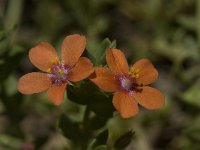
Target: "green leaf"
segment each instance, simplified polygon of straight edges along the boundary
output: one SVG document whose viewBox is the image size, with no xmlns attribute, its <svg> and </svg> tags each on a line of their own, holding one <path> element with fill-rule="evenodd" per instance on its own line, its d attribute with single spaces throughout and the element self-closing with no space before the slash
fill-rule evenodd
<svg viewBox="0 0 200 150">
<path fill-rule="evenodd" d="M 90 130 L 96 130 L 101 128 L 104 127 L 107 122 L 108 119 L 103 118 L 98 116 L 94 116 L 94 117 L 90 119 L 87 125 L 87 128 Z"/>
<path fill-rule="evenodd" d="M 130 143 L 133 137 L 134 133 L 135 134 L 132 130 L 130 131 L 129 131 L 124 134 L 117 139 L 114 146 L 117 150 L 122 150 L 126 148 Z"/>
<path fill-rule="evenodd" d="M 101 145 L 97 147 L 96 146 L 95 150 L 107 150 L 107 146 L 105 145 Z"/>
<path fill-rule="evenodd" d="M 92 43 L 89 43 L 87 46 L 87 50 L 89 54 L 89 56 L 93 61 L 94 64 L 98 66 L 99 65 L 105 65 L 106 63 L 105 58 L 106 50 L 110 48 L 115 48 L 116 46 L 116 41 L 112 41 L 112 42 L 107 38 L 105 38 L 101 43 L 99 47 L 95 46 L 98 44 L 94 44 L 93 42 L 94 46 L 92 46 Z"/>
<path fill-rule="evenodd" d="M 5 83 L 6 90 L 5 90 L 7 95 L 10 95 L 8 96 L 13 95 L 16 93 L 17 89 L 16 90 L 17 85 L 17 81 L 18 82 L 15 76 L 13 74 L 9 76 Z"/>
<path fill-rule="evenodd" d="M 101 43 L 99 49 L 100 50 L 96 52 L 96 58 L 99 56 L 101 56 L 101 54 L 105 53 L 106 49 L 108 48 L 111 43 L 111 41 L 107 38 L 105 38 Z"/>
<path fill-rule="evenodd" d="M 103 65 L 103 67 L 106 63 L 106 50 L 109 48 L 115 48 L 116 46 L 116 41 L 110 42 L 109 39 L 106 39 L 102 42 L 100 50 L 101 49 L 102 50 L 102 54 L 100 55 L 99 62 L 97 60 L 97 65 Z M 108 46 L 108 42 L 109 40 L 109 44 Z M 105 40 L 107 40 L 107 44 L 106 41 Z"/>
<path fill-rule="evenodd" d="M 59 121 L 59 126 L 64 136 L 72 140 L 77 142 L 77 141 L 81 142 L 79 141 L 83 142 L 87 141 L 89 137 L 87 133 L 83 132 L 80 128 L 80 127 L 79 123 L 75 122 L 74 122 L 67 117 L 66 115 L 62 114 Z"/>
<path fill-rule="evenodd" d="M 97 137 L 96 138 L 96 142 L 95 140 L 94 146 L 96 147 L 100 145 L 106 144 L 108 137 L 108 130 L 107 129 L 99 133 Z"/>
<path fill-rule="evenodd" d="M 186 81 L 187 80 L 189 82 L 190 82 L 194 79 L 200 77 L 200 70 L 199 72 L 200 68 L 200 64 L 196 64 L 198 65 L 194 65 L 190 67 L 186 70 L 185 69 L 183 73 L 182 71 L 182 75 Z"/>
<path fill-rule="evenodd" d="M 91 82 L 90 81 L 87 81 L 83 82 L 76 87 L 69 86 L 67 93 L 68 97 L 70 100 L 79 104 L 86 105 L 99 116 L 104 118 L 108 118 L 112 117 L 113 111 L 114 113 L 114 108 L 112 104 L 112 96 L 107 95 L 101 91 L 100 91 L 98 87 Z"/>
<path fill-rule="evenodd" d="M 5 134 L 2 134 L 1 132 L 0 141 L 0 148 L 7 150 L 5 149 L 9 150 L 7 149 L 12 150 L 20 149 L 21 146 L 23 142 L 22 139 L 16 138 L 16 137 Z"/>
<path fill-rule="evenodd" d="M 104 145 L 107 143 L 108 135 L 108 130 L 106 130 L 108 129 L 104 130 L 97 135 L 96 139 L 93 140 L 89 146 L 88 150 L 89 148 L 89 150 L 93 150 L 98 148 L 99 150 L 99 146 L 103 147 L 101 146 Z"/>
<path fill-rule="evenodd" d="M 94 94 L 91 98 L 90 104 L 89 105 L 90 109 L 94 111 L 96 114 L 97 115 L 101 116 L 99 117 L 107 118 L 111 118 L 113 115 L 114 110 L 115 110 L 112 103 L 112 97 L 110 96 L 108 97 L 99 92 L 99 93 Z"/>
<path fill-rule="evenodd" d="M 1 51 L 0 52 L 0 56 L 8 52 L 7 48 L 8 49 L 9 42 L 10 44 L 11 33 L 9 33 L 4 30 L 0 30 L 0 47 Z"/>
<path fill-rule="evenodd" d="M 198 116 L 198 117 L 192 120 L 192 124 L 189 125 L 189 126 L 185 128 L 183 132 L 185 136 L 186 135 L 190 140 L 200 142 L 200 133 L 199 135 L 200 131 L 200 125 L 199 127 L 200 121 L 200 116 Z"/>
<path fill-rule="evenodd" d="M 77 84 L 76 85 L 76 86 L 69 85 L 67 91 L 67 95 L 69 99 L 70 100 L 79 104 L 86 105 L 90 104 L 89 103 L 90 97 L 88 93 L 89 92 L 84 92 L 87 90 L 92 90 L 92 87 L 88 84 L 84 82 L 82 82 Z"/>
<path fill-rule="evenodd" d="M 181 15 L 182 16 L 178 17 L 177 21 L 183 26 L 192 31 L 193 31 L 196 29 L 197 19 L 196 21 L 196 16 L 192 16 L 191 18 L 191 16 L 187 16 Z"/>
<path fill-rule="evenodd" d="M 169 59 L 176 64 L 183 63 L 181 62 L 188 58 L 191 58 L 195 60 L 199 61 L 199 53 L 198 46 L 196 42 L 193 38 L 189 36 L 185 36 L 185 33 L 181 32 L 178 32 L 174 38 L 173 43 L 168 42 L 167 38 L 162 36 L 157 37 L 154 44 L 155 50 L 155 52 Z"/>
<path fill-rule="evenodd" d="M 11 96 L 8 92 L 7 94 L 7 90 L 5 84 L 5 83 L 1 85 L 0 94 L 1 99 L 3 106 L 4 104 L 5 110 L 5 114 L 7 114 L 9 118 L 10 119 L 14 122 L 18 122 L 21 121 L 22 118 L 23 120 L 24 114 L 22 107 L 23 103 L 23 99 L 22 94 L 18 93 L 12 94 Z M 19 113 L 16 113 L 17 112 Z"/>
<path fill-rule="evenodd" d="M 0 64 L 0 68 L 1 72 L 0 76 L 0 80 L 5 80 L 18 66 L 20 64 L 15 62 L 20 62 L 20 61 L 24 55 L 24 53 L 20 47 L 15 47 L 11 52 L 9 55 L 5 55 L 3 59 L 4 60 L 2 64 Z"/>
<path fill-rule="evenodd" d="M 183 100 L 188 103 L 192 105 L 200 107 L 200 91 L 199 93 L 200 85 L 200 79 L 195 82 L 194 83 L 190 88 L 181 95 L 182 100 Z"/>
</svg>

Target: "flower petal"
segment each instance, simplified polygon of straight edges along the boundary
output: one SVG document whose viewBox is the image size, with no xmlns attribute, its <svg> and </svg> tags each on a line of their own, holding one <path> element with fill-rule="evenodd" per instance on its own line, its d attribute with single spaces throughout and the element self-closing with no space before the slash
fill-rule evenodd
<svg viewBox="0 0 200 150">
<path fill-rule="evenodd" d="M 139 92 L 134 93 L 133 96 L 137 101 L 139 104 L 148 109 L 156 109 L 160 108 L 164 106 L 164 97 L 160 91 L 154 88 L 146 86 L 144 86 L 142 91 L 141 93 Z"/>
<path fill-rule="evenodd" d="M 97 77 L 105 77 L 110 76 L 112 78 L 115 76 L 111 71 L 110 69 L 102 67 L 95 67 L 95 73 Z"/>
<path fill-rule="evenodd" d="M 109 67 L 114 74 L 119 74 L 128 73 L 128 69 L 129 69 L 127 61 L 123 52 L 117 49 L 109 49 L 106 54 L 106 57 L 107 63 Z"/>
<path fill-rule="evenodd" d="M 90 60 L 85 57 L 81 57 L 78 61 L 74 68 L 72 68 L 72 70 L 69 75 L 69 80 L 75 82 L 82 80 L 88 77 L 90 74 L 94 72 L 94 70 L 93 65 Z"/>
<path fill-rule="evenodd" d="M 137 81 L 139 84 L 147 85 L 152 83 L 155 82 L 158 76 L 158 73 L 154 66 L 152 64 L 148 59 L 140 59 L 140 60 L 136 62 L 133 66 L 134 68 L 139 69 L 139 79 L 138 77 Z"/>
<path fill-rule="evenodd" d="M 51 82 L 47 75 L 48 74 L 37 72 L 31 72 L 33 73 L 29 73 L 23 76 L 19 79 L 18 85 L 18 89 L 21 93 L 25 94 L 29 94 L 38 93 L 43 91 L 49 88 L 51 84 Z"/>
<path fill-rule="evenodd" d="M 53 102 L 55 105 L 59 105 L 63 102 L 64 98 L 65 90 L 67 86 L 67 84 L 61 84 L 63 85 L 58 85 L 60 86 L 56 85 L 52 86 L 48 91 L 48 98 L 53 101 Z"/>
<path fill-rule="evenodd" d="M 118 90 L 118 83 L 115 78 L 114 74 L 111 74 L 113 73 L 109 70 L 102 67 L 97 67 L 95 68 L 96 78 L 90 79 L 93 83 L 95 83 L 98 87 L 107 92 L 114 92 Z"/>
<path fill-rule="evenodd" d="M 122 118 L 128 118 L 136 115 L 138 112 L 139 111 L 138 106 L 136 102 L 133 98 L 132 96 L 127 93 L 123 92 L 116 92 L 114 95 L 113 100 L 113 104 L 116 109 L 120 114 Z"/>
<path fill-rule="evenodd" d="M 29 52 L 29 56 L 30 60 L 35 66 L 41 70 L 46 72 L 49 67 L 50 69 L 51 65 L 51 60 L 55 59 L 57 56 L 56 50 L 55 50 L 53 46 L 46 42 L 43 42 L 39 43 L 36 47 L 32 48 Z"/>
<path fill-rule="evenodd" d="M 64 63 L 65 64 L 71 67 L 73 67 L 75 65 L 82 54 L 86 46 L 86 40 L 85 36 L 81 36 L 77 34 L 72 35 L 68 36 L 67 36 L 64 40 L 62 44 L 62 51 L 61 53 L 62 59 Z"/>
</svg>

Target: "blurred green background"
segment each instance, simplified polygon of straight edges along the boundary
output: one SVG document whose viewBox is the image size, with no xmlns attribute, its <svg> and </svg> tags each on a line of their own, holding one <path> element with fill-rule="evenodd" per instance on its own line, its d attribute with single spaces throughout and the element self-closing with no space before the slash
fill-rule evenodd
<svg viewBox="0 0 200 150">
<path fill-rule="evenodd" d="M 159 71 L 159 80 L 153 85 L 162 91 L 166 97 L 166 104 L 164 108 L 159 110 L 151 111 L 141 108 L 139 115 L 130 119 L 121 119 L 117 116 L 109 120 L 106 125 L 109 130 L 109 134 L 107 144 L 110 149 L 116 145 L 116 140 L 119 136 L 132 129 L 135 133 L 131 142 L 127 147 L 122 149 L 129 150 L 200 150 L 200 35 L 200 1 L 196 0 L 0 0 L 0 150 L 31 150 L 35 149 L 48 150 L 75 150 L 74 145 L 70 140 L 62 135 L 58 128 L 58 121 L 61 113 L 66 113 L 70 119 L 78 122 L 82 119 L 84 106 L 75 103 L 66 99 L 64 104 L 60 106 L 54 106 L 47 98 L 46 93 L 38 94 L 30 96 L 26 96 L 19 93 L 16 87 L 19 77 L 29 72 L 38 71 L 30 62 L 28 58 L 28 51 L 40 41 L 46 41 L 52 43 L 59 51 L 61 42 L 66 35 L 77 33 L 87 36 L 87 50 L 95 57 L 102 41 L 107 37 L 112 41 L 116 40 L 117 48 L 123 50 L 130 64 L 134 63 L 137 59 L 146 57 L 150 59 Z M 66 125 L 66 129 L 71 130 L 70 126 Z M 103 145 L 99 150 L 103 149 Z"/>
</svg>

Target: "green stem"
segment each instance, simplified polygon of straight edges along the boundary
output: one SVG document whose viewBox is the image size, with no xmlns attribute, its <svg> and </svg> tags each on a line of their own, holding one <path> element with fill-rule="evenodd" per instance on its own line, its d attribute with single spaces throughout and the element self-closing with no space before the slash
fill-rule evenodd
<svg viewBox="0 0 200 150">
<path fill-rule="evenodd" d="M 83 129 L 86 135 L 88 131 L 87 132 L 87 127 L 89 119 L 90 114 L 90 110 L 88 106 L 86 106 L 86 107 L 83 118 Z M 89 141 L 86 142 L 81 144 L 81 146 L 82 150 L 86 150 L 88 145 L 87 145 Z"/>
<path fill-rule="evenodd" d="M 89 120 L 90 110 L 88 106 L 87 106 L 85 110 L 85 112 L 83 118 L 83 124 L 85 130 L 87 124 Z"/>
</svg>

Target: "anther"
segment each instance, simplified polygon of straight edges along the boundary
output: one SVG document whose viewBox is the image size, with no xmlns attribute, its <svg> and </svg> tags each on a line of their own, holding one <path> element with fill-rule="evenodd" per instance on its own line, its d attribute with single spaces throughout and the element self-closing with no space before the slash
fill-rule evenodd
<svg viewBox="0 0 200 150">
<path fill-rule="evenodd" d="M 70 71 L 70 68 L 65 65 L 59 61 L 59 60 L 57 57 L 51 60 L 52 61 L 52 65 L 51 68 L 47 69 L 48 74 L 49 72 L 48 76 L 50 77 L 52 84 L 58 85 L 62 85 L 62 84 L 67 82 L 68 80 L 68 75 Z"/>
</svg>

